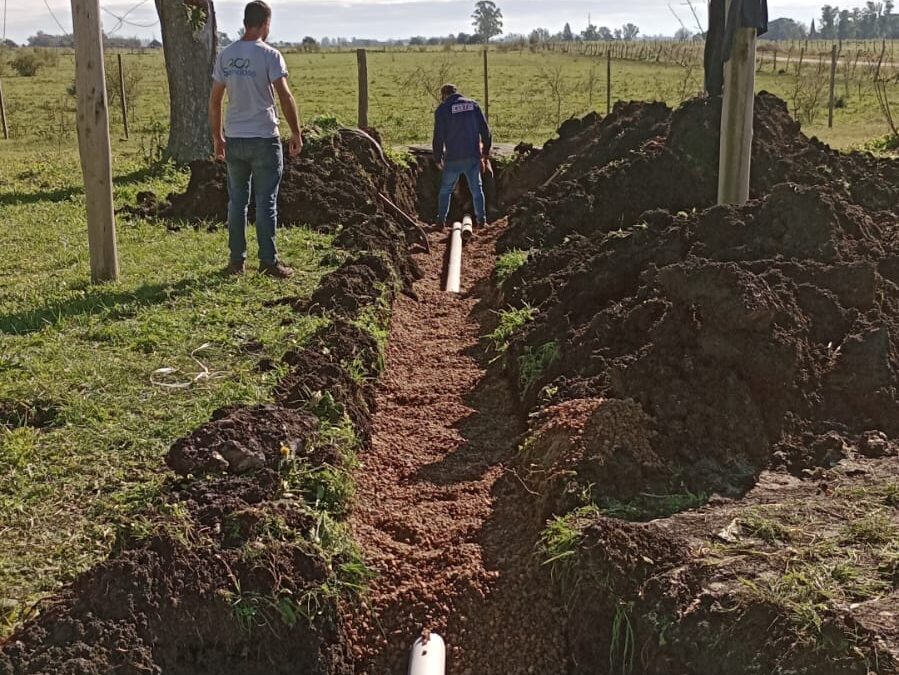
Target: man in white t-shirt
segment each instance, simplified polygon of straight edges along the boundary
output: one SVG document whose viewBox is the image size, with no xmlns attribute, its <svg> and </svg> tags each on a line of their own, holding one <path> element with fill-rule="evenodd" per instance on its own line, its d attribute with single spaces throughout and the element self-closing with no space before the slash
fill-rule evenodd
<svg viewBox="0 0 899 675">
<path fill-rule="evenodd" d="M 245 7 L 243 37 L 222 50 L 215 64 L 209 108 L 209 117 L 216 157 L 227 161 L 229 188 L 229 210 L 228 219 L 230 258 L 228 272 L 235 275 L 244 274 L 247 251 L 246 230 L 251 181 L 255 193 L 256 209 L 256 225 L 261 273 L 284 279 L 293 276 L 293 270 L 279 261 L 275 244 L 277 221 L 277 198 L 283 171 L 283 153 L 274 98 L 276 92 L 292 134 L 288 144 L 291 156 L 299 156 L 303 145 L 297 105 L 287 83 L 288 73 L 283 55 L 265 43 L 270 31 L 271 9 L 263 0 L 254 0 Z M 227 116 L 222 130 L 222 103 L 226 90 L 228 95 Z"/>
</svg>

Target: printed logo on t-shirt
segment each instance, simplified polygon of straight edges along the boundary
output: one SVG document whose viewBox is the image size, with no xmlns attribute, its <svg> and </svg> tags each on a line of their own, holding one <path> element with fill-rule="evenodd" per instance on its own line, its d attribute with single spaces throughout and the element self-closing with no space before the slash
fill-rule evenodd
<svg viewBox="0 0 899 675">
<path fill-rule="evenodd" d="M 472 102 L 466 102 L 462 103 L 459 103 L 452 105 L 452 114 L 456 114 L 466 112 L 473 112 L 475 109 L 475 104 Z"/>
<path fill-rule="evenodd" d="M 256 70 L 250 70 L 251 63 L 251 59 L 247 58 L 231 58 L 228 61 L 223 70 L 226 77 L 230 75 L 245 77 L 256 77 Z"/>
</svg>

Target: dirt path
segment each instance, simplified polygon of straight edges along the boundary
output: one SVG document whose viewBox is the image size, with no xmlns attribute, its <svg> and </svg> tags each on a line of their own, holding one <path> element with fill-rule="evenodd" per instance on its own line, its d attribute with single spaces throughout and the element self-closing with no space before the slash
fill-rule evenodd
<svg viewBox="0 0 899 675">
<path fill-rule="evenodd" d="M 489 375 L 479 339 L 493 315 L 481 300 L 489 290 L 495 240 L 502 230 L 499 225 L 469 243 L 463 262 L 463 295 L 454 297 L 440 291 L 441 271 L 446 246 L 443 236 L 432 235 L 432 253 L 419 259 L 426 276 L 415 288 L 419 301 L 403 296 L 395 304 L 386 372 L 379 389 L 372 448 L 357 474 L 358 496 L 352 527 L 378 577 L 372 584 L 367 607 L 348 619 L 358 673 L 376 675 L 405 673 L 410 644 L 425 627 L 445 637 L 449 652 L 448 674 L 563 673 L 561 621 L 554 613 L 549 581 L 533 554 L 540 523 L 529 516 L 527 494 L 507 468 L 514 457 L 523 428 L 505 379 Z"/>
</svg>

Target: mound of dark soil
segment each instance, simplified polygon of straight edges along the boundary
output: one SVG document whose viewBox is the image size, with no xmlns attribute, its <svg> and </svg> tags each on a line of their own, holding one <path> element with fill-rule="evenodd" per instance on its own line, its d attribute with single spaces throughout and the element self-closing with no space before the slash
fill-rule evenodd
<svg viewBox="0 0 899 675">
<path fill-rule="evenodd" d="M 386 158 L 381 149 L 372 139 L 353 130 L 342 130 L 334 135 L 321 138 L 311 137 L 300 156 L 294 159 L 284 150 L 284 173 L 278 199 L 279 223 L 284 226 L 306 226 L 328 231 L 337 231 L 348 222 L 385 214 L 385 205 L 378 193 L 385 195 L 407 213 L 414 214 L 416 206 L 415 181 L 412 170 L 403 170 Z M 166 220 L 170 228 L 177 229 L 183 223 L 202 223 L 213 226 L 227 221 L 228 203 L 227 169 L 224 162 L 197 161 L 190 164 L 191 176 L 187 190 L 183 193 L 170 195 L 161 203 L 153 193 L 140 193 L 137 206 L 126 210 L 142 216 L 151 216 Z M 248 216 L 253 220 L 255 210 L 252 196 Z"/>
<path fill-rule="evenodd" d="M 513 375 L 526 382 L 523 372 L 540 350 L 555 353 L 523 395 L 528 407 L 577 399 L 629 400 L 628 427 L 644 441 L 610 441 L 609 451 L 624 470 L 611 472 L 596 434 L 588 442 L 595 471 L 581 469 L 577 474 L 602 497 L 630 499 L 640 492 L 685 487 L 693 492 L 736 491 L 749 487 L 758 474 L 793 435 L 807 430 L 817 436 L 834 429 L 856 435 L 876 428 L 895 438 L 899 433 L 899 342 L 899 292 L 893 268 L 899 249 L 892 231 L 828 188 L 783 185 L 766 197 L 742 207 L 716 207 L 694 214 L 646 213 L 639 225 L 609 235 L 577 240 L 535 257 L 508 281 L 513 299 L 539 305 L 542 313 L 510 351 Z M 608 423 L 598 425 L 608 435 Z"/>
<path fill-rule="evenodd" d="M 675 213 L 714 205 L 717 193 L 720 99 L 696 98 L 671 111 L 661 104 L 630 103 L 617 105 L 614 112 L 600 122 L 591 124 L 568 141 L 562 141 L 525 161 L 517 173 L 523 177 L 521 185 L 504 189 L 508 203 L 525 188 L 534 190 L 514 204 L 510 217 L 511 227 L 499 246 L 504 249 L 557 245 L 570 235 L 609 231 L 634 224 L 643 212 L 659 208 Z M 892 221 L 899 212 L 899 161 L 878 159 L 861 153 L 839 154 L 815 139 L 808 139 L 790 116 L 784 102 L 764 92 L 756 97 L 751 195 L 761 197 L 781 182 L 826 186 L 848 202 L 862 206 L 876 218 Z"/>
<path fill-rule="evenodd" d="M 133 523 L 117 554 L 88 572 L 0 648 L 0 672 L 19 673 L 256 673 L 348 673 L 353 671 L 341 637 L 335 570 L 348 561 L 324 555 L 317 539 L 304 536 L 326 526 L 311 504 L 325 504 L 333 517 L 345 514 L 341 496 L 323 492 L 315 471 L 348 471 L 346 456 L 319 433 L 320 419 L 339 424 L 345 410 L 364 436 L 369 428 L 373 396 L 371 380 L 358 384 L 345 369 L 351 364 L 371 378 L 380 371 L 380 352 L 372 336 L 353 325 L 339 320 L 314 334 L 304 350 L 284 356 L 292 371 L 282 388 L 285 406 L 228 407 L 215 413 L 211 421 L 171 446 L 166 462 L 182 479 L 166 491 L 164 506 Z"/>
</svg>

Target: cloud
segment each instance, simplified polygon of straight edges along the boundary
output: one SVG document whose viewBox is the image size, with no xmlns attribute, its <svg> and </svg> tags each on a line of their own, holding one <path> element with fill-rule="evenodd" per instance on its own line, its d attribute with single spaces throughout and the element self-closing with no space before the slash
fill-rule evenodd
<svg viewBox="0 0 899 675">
<path fill-rule="evenodd" d="M 430 36 L 472 31 L 470 17 L 475 0 L 269 0 L 275 13 L 272 39 L 292 41 L 305 35 L 386 38 L 403 38 L 418 34 Z M 669 0 L 555 0 L 497 0 L 505 15 L 505 32 L 527 32 L 539 26 L 558 32 L 567 21 L 576 31 L 583 30 L 589 13 L 594 24 L 615 27 L 627 22 L 637 23 L 643 34 L 672 34 L 678 25 L 668 8 Z M 12 39 L 23 41 L 38 30 L 60 32 L 41 0 L 11 0 L 8 10 L 7 33 Z M 769 2 L 771 17 L 788 16 L 807 21 L 817 14 L 823 0 L 788 0 L 784 2 Z M 240 27 L 244 2 L 237 0 L 221 0 L 215 4 L 220 27 L 234 37 Z M 150 24 L 156 21 L 154 2 L 150 0 L 127 17 L 134 24 Z M 50 7 L 64 26 L 72 26 L 69 0 L 49 0 Z M 101 7 L 120 15 L 132 8 L 139 0 L 101 0 Z M 121 35 L 159 36 L 159 27 L 142 28 L 126 25 L 117 32 Z M 669 3 L 690 28 L 695 23 L 687 7 L 678 0 Z M 103 16 L 104 27 L 108 30 L 116 25 L 116 20 L 104 11 Z M 705 0 L 693 0 L 703 19 L 705 12 Z"/>
</svg>

